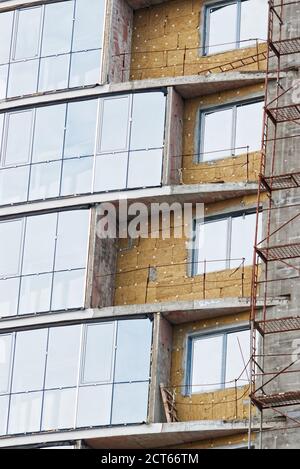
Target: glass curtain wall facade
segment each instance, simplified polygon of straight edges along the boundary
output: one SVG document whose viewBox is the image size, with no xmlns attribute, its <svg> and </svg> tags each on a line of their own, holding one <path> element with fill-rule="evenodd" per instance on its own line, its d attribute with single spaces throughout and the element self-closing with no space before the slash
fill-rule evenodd
<svg viewBox="0 0 300 469">
<path fill-rule="evenodd" d="M 163 154 L 166 98 L 163 92 L 150 92 L 107 96 L 96 99 L 59 104 L 8 112 L 0 115 L 0 139 L 1 145 L 0 168 L 0 205 L 10 204 L 65 196 L 152 186 L 159 186 L 162 180 Z"/>
<path fill-rule="evenodd" d="M 105 11 L 105 0 L 71 0 L 61 2 L 38 5 L 0 13 L 0 99 L 7 97 L 16 97 L 41 92 L 64 89 L 95 84 L 101 82 L 101 73 L 103 34 Z"/>
<path fill-rule="evenodd" d="M 39 313 L 43 312 L 65 310 L 84 307 L 87 262 L 89 239 L 89 225 L 90 215 L 89 210 L 77 210 L 69 212 L 50 213 L 5 221 L 0 221 L 0 317 Z"/>
<path fill-rule="evenodd" d="M 0 335 L 0 435 L 28 433 L 43 431 L 110 425 L 147 422 L 148 397 L 152 335 L 152 322 L 148 319 L 123 320 L 48 328 Z"/>
</svg>

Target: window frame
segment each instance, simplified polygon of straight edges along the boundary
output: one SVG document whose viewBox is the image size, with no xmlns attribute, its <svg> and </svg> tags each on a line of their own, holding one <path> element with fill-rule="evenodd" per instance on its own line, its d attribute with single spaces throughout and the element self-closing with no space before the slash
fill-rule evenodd
<svg viewBox="0 0 300 469">
<path fill-rule="evenodd" d="M 186 341 L 186 367 L 185 378 L 184 395 L 189 396 L 211 392 L 216 392 L 231 388 L 233 386 L 226 386 L 226 373 L 228 349 L 228 336 L 235 333 L 247 331 L 250 333 L 250 328 L 248 323 L 242 322 L 239 326 L 233 325 L 227 327 L 223 327 L 219 329 L 211 329 L 204 331 L 206 332 L 200 331 L 188 334 Z M 198 340 L 217 337 L 222 336 L 222 346 L 221 369 L 220 385 L 213 386 L 215 385 L 207 386 L 207 390 L 197 391 L 193 392 L 193 385 L 192 380 L 194 359 L 193 355 L 194 343 Z M 250 346 L 250 336 L 249 337 L 249 348 Z M 243 387 L 245 385 L 239 385 L 239 387 Z"/>
<path fill-rule="evenodd" d="M 221 220 L 227 219 L 227 234 L 226 261 L 224 269 L 220 270 L 230 269 L 231 240 L 232 236 L 232 221 L 234 218 L 245 217 L 248 215 L 252 215 L 256 213 L 256 208 L 253 207 L 246 210 L 241 210 L 232 212 L 209 216 L 203 220 L 194 219 L 194 231 L 196 234 L 194 244 L 194 248 L 192 254 L 192 263 L 191 276 L 193 277 L 204 274 L 197 273 L 199 262 L 198 236 L 199 232 L 198 225 L 204 225 L 208 223 L 212 223 Z M 211 272 L 218 272 L 219 270 Z"/>
<path fill-rule="evenodd" d="M 200 108 L 198 111 L 198 123 L 197 151 L 196 164 L 207 164 L 220 161 L 220 160 L 228 158 L 237 158 L 243 154 L 235 154 L 236 149 L 236 141 L 237 137 L 236 133 L 237 129 L 237 109 L 240 107 L 247 106 L 252 104 L 263 103 L 265 98 L 261 95 L 256 97 L 240 100 L 222 105 L 218 105 L 205 108 Z M 206 116 L 224 110 L 232 110 L 233 114 L 232 122 L 231 135 L 231 148 L 228 149 L 228 155 L 218 159 L 213 158 L 206 160 L 203 159 L 204 155 L 205 131 L 205 120 Z M 220 152 L 226 151 L 227 149 L 222 149 Z M 217 149 L 215 153 L 219 152 Z M 260 152 L 260 149 L 256 150 Z M 244 153 L 247 153 L 246 149 Z"/>
<path fill-rule="evenodd" d="M 242 2 L 248 0 L 222 0 L 220 1 L 215 1 L 207 2 L 204 6 L 204 27 L 202 28 L 203 32 L 202 48 L 202 56 L 208 56 L 226 53 L 236 49 L 240 49 L 250 47 L 247 44 L 243 45 L 240 39 L 241 35 L 242 6 Z M 235 36 L 236 42 L 232 43 L 232 47 L 223 51 L 214 52 L 210 52 L 209 49 L 215 45 L 209 46 L 210 26 L 210 9 L 235 4 L 237 5 L 237 11 L 235 21 L 236 32 Z"/>
</svg>

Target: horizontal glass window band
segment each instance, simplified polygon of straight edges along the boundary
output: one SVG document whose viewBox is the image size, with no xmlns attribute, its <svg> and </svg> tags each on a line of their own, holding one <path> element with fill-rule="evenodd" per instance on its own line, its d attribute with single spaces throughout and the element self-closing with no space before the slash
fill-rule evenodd
<svg viewBox="0 0 300 469">
<path fill-rule="evenodd" d="M 2 82 L 0 99 L 15 96 L 23 96 L 35 93 L 39 82 L 38 90 L 43 91 L 61 89 L 68 87 L 84 86 L 98 83 L 101 71 L 103 34 L 104 35 L 105 0 L 89 0 L 89 8 L 86 8 L 86 0 L 67 0 L 62 2 L 27 7 L 0 13 L 0 64 L 19 65 L 16 70 L 11 70 L 15 73 L 15 77 L 11 77 L 11 72 L 7 75 L 8 66 L 0 66 L 0 76 L 2 74 L 7 86 Z M 73 65 L 62 64 L 68 77 L 57 76 L 53 75 L 53 61 L 58 67 L 63 54 L 78 54 Z M 45 60 L 52 60 L 47 69 L 43 71 Z M 37 59 L 36 65 L 27 64 L 32 59 Z M 23 82 L 17 79 L 20 73 L 23 78 Z M 62 74 L 63 70 L 58 68 L 57 72 Z M 98 57 L 94 54 L 97 50 Z M 7 87 L 9 92 L 4 92 Z"/>
<path fill-rule="evenodd" d="M 162 177 L 164 137 L 165 129 L 166 98 L 162 91 L 106 96 L 102 98 L 51 105 L 0 114 L 0 137 L 2 142 L 0 165 L 0 205 L 8 205 L 31 201 L 48 199 L 71 195 L 86 194 L 145 187 L 157 187 L 161 185 Z M 16 148 L 14 136 L 17 132 L 20 137 Z M 119 131 L 115 132 L 116 124 Z"/>
<path fill-rule="evenodd" d="M 70 309 L 79 309 L 84 307 L 90 224 L 90 210 L 73 210 L 69 211 L 32 216 L 0 222 L 0 317 L 15 316 L 19 314 L 29 314 Z"/>
<path fill-rule="evenodd" d="M 72 88 L 90 86 L 100 83 L 100 71 L 101 49 L 93 50 L 78 52 L 74 52 L 70 54 L 61 54 L 35 59 L 16 61 L 7 65 L 1 65 L 2 73 L 5 74 L 3 81 L 7 80 L 6 92 L 4 84 L 0 99 L 15 97 L 21 97 L 37 93 Z M 81 62 L 77 59 L 81 58 Z"/>
<path fill-rule="evenodd" d="M 124 152 L 104 153 L 95 157 L 85 156 L 63 159 L 4 168 L 0 168 L 0 197 L 1 205 L 10 205 L 30 201 L 35 201 L 67 196 L 81 195 L 144 187 L 156 187 L 160 185 L 161 169 L 163 158 L 163 148 L 158 149 L 137 150 L 130 152 Z M 126 166 L 132 162 L 129 178 L 126 184 Z M 143 177 L 141 172 L 148 162 L 153 175 L 145 170 Z M 146 162 L 140 159 L 139 155 L 149 157 Z M 140 171 L 140 178 L 135 178 L 135 171 Z M 40 169 L 45 169 L 44 173 L 35 173 Z M 153 165 L 157 167 L 153 172 Z M 27 184 L 29 179 L 29 187 Z"/>
<path fill-rule="evenodd" d="M 79 267 L 78 269 L 64 270 L 46 273 L 30 274 L 18 277 L 0 278 L 0 318 L 21 315 L 28 315 L 48 313 L 51 311 L 60 311 L 80 309 L 84 307 L 85 285 L 85 280 L 86 270 Z"/>
<path fill-rule="evenodd" d="M 0 350 L 3 350 L 0 371 L 1 382 L 10 382 L 6 389 L 0 389 L 0 434 L 17 434 L 45 430 L 131 423 L 140 423 L 147 420 L 148 398 L 152 340 L 152 321 L 144 318 L 126 319 L 127 320 L 92 322 L 77 325 L 53 327 L 0 335 Z M 124 356 L 131 357 L 131 366 L 127 376 L 121 376 L 115 366 L 115 361 L 121 364 Z M 89 369 L 90 383 L 83 383 L 84 370 Z M 113 373 L 108 377 L 105 370 L 108 361 Z M 119 409 L 123 404 L 124 399 L 127 404 L 125 412 Z M 140 337 L 137 342 L 134 337 Z M 104 344 L 99 349 L 98 344 Z M 70 412 L 73 416 L 70 422 Z"/>
</svg>

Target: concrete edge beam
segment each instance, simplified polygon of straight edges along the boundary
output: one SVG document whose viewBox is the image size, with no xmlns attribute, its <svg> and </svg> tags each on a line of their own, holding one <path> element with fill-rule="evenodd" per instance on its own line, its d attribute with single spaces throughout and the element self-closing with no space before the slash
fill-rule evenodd
<svg viewBox="0 0 300 469">
<path fill-rule="evenodd" d="M 102 95 L 113 93 L 123 93 L 142 90 L 162 88 L 174 86 L 179 93 L 184 97 L 189 97 L 215 93 L 229 89 L 265 82 L 265 72 L 224 72 L 209 75 L 200 75 L 177 77 L 170 77 L 151 79 L 133 81 L 129 82 L 105 84 L 92 86 L 81 88 L 44 93 L 40 93 L 30 96 L 8 99 L 0 102 L 0 112 L 15 109 L 39 105 L 43 105 L 70 100 L 96 98 Z"/>
<path fill-rule="evenodd" d="M 100 309 L 86 309 L 75 311 L 48 313 L 26 317 L 4 318 L 0 321 L 0 332 L 5 332 L 15 330 L 23 330 L 33 328 L 46 327 L 50 325 L 57 325 L 75 322 L 81 322 L 94 320 L 115 319 L 122 317 L 129 317 L 140 316 L 160 313 L 172 324 L 179 324 L 191 321 L 223 316 L 250 311 L 251 298 L 226 298 L 224 299 L 202 300 L 169 302 L 148 304 L 137 304 L 133 305 L 105 307 Z M 284 306 L 288 304 L 288 299 L 272 298 L 267 300 L 268 307 L 280 306 Z M 264 305 L 264 299 L 258 299 L 257 304 L 257 308 L 262 309 Z"/>
<path fill-rule="evenodd" d="M 165 201 L 170 203 L 174 202 L 187 203 L 189 202 L 210 203 L 257 193 L 258 183 L 216 183 L 214 184 L 199 184 L 187 185 L 165 186 L 155 188 L 135 189 L 128 191 L 120 191 L 58 198 L 35 202 L 30 202 L 0 207 L 0 219 L 8 218 L 42 212 L 65 210 L 74 208 L 87 207 L 103 203 L 108 203 L 118 204 L 119 201 L 140 202 L 147 204 L 164 202 Z"/>
<path fill-rule="evenodd" d="M 66 441 L 71 442 L 82 440 L 91 448 L 106 449 L 128 448 L 129 449 L 153 448 L 158 447 L 204 440 L 224 436 L 234 435 L 247 432 L 248 428 L 248 421 L 226 422 L 217 420 L 215 421 L 195 421 L 171 423 L 164 423 L 144 424 L 123 426 L 82 429 L 78 430 L 62 431 L 3 437 L 0 438 L 0 448 L 4 448 L 46 444 Z"/>
</svg>

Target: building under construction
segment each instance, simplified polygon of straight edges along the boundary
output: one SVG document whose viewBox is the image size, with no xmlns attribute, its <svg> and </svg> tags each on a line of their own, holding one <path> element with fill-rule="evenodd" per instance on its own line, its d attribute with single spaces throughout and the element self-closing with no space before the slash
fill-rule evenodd
<svg viewBox="0 0 300 469">
<path fill-rule="evenodd" d="M 297 159 L 300 146 L 300 2 L 273 0 L 0 0 L 0 448 L 149 449 L 300 449 L 300 320 L 299 305 L 300 239 L 300 164 Z M 192 206 L 192 243 L 187 235 L 176 236 L 176 228 L 186 226 L 184 218 L 171 214 L 171 224 L 166 234 L 163 211 L 155 230 L 150 222 L 153 206 L 171 207 L 175 203 L 181 207 Z M 144 207 L 147 213 L 138 236 L 129 234 L 134 213 L 121 211 L 124 204 Z M 116 230 L 103 237 L 103 207 L 114 207 Z M 201 206 L 204 216 L 199 217 L 195 205 Z"/>
</svg>

